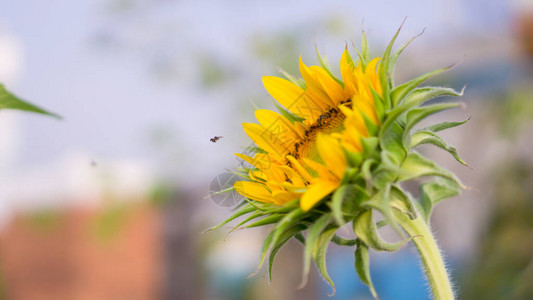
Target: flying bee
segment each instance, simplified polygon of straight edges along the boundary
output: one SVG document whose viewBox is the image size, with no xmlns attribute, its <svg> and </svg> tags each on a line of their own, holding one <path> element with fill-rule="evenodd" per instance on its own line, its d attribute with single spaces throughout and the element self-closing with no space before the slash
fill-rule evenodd
<svg viewBox="0 0 533 300">
<path fill-rule="evenodd" d="M 215 143 L 220 139 L 224 137 L 222 136 L 214 136 L 214 137 L 210 139 L 211 142 Z"/>
</svg>

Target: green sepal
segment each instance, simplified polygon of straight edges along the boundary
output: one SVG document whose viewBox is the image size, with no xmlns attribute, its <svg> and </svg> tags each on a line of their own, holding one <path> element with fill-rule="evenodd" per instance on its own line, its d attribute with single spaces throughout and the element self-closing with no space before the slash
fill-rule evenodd
<svg viewBox="0 0 533 300">
<path fill-rule="evenodd" d="M 293 237 L 303 245 L 305 246 L 306 242 L 306 238 L 303 236 L 302 232 L 300 232 L 298 233 Z"/>
<path fill-rule="evenodd" d="M 265 239 L 263 245 L 259 263 L 257 269 L 251 274 L 247 277 L 250 277 L 254 275 L 259 271 L 263 264 L 266 257 L 266 253 L 272 250 L 275 245 L 279 242 L 281 236 L 285 230 L 292 226 L 297 224 L 302 216 L 304 214 L 300 208 L 296 208 L 287 214 L 281 219 L 269 233 Z"/>
<path fill-rule="evenodd" d="M 329 275 L 327 271 L 326 264 L 326 252 L 329 245 L 338 228 L 337 226 L 330 225 L 320 234 L 316 242 L 312 252 L 313 259 L 320 273 L 325 280 L 329 283 L 333 290 L 333 293 L 328 295 L 332 297 L 335 293 L 335 286 Z"/>
<path fill-rule="evenodd" d="M 417 106 L 421 105 L 427 101 L 434 98 L 445 96 L 454 96 L 458 97 L 463 95 L 464 89 L 459 93 L 454 90 L 450 88 L 436 87 L 423 87 L 421 88 L 417 88 L 407 95 L 402 103 L 388 112 L 387 117 L 382 127 L 381 132 L 382 133 L 388 130 L 388 129 L 397 119 L 401 114 L 410 109 Z"/>
<path fill-rule="evenodd" d="M 355 258 L 355 269 L 360 280 L 369 287 L 372 296 L 376 299 L 378 298 L 377 293 L 373 285 L 370 274 L 369 255 L 369 248 L 360 239 L 356 239 L 356 249 L 354 254 Z"/>
<path fill-rule="evenodd" d="M 392 106 L 391 95 L 390 96 L 392 85 L 391 75 L 389 66 L 390 62 L 390 54 L 395 41 L 403 25 L 400 26 L 388 45 L 381 59 L 379 71 L 378 72 L 379 78 L 381 82 L 383 99 L 385 100 L 385 110 L 389 110 Z"/>
<path fill-rule="evenodd" d="M 368 200 L 369 197 L 365 190 L 359 186 L 355 184 L 347 184 L 339 187 L 333 194 L 332 199 L 330 203 L 332 213 L 336 222 L 339 226 L 343 226 L 346 222 L 344 219 L 344 214 L 350 214 L 354 216 L 360 206 L 362 202 Z"/>
<path fill-rule="evenodd" d="M 5 89 L 4 85 L 0 84 L 0 109 L 11 109 L 25 111 L 42 114 L 54 117 L 62 120 L 62 117 L 54 113 L 45 110 L 35 105 L 25 101 L 19 98 L 11 93 Z"/>
<path fill-rule="evenodd" d="M 387 221 L 392 228 L 402 237 L 404 237 L 404 233 L 401 229 L 399 225 L 395 222 L 392 205 L 391 206 L 392 200 L 390 191 L 392 185 L 388 184 L 382 188 L 367 201 L 362 204 L 365 208 L 375 209 L 379 210 L 383 216 Z M 375 239 L 379 240 L 379 234 Z M 373 223 L 372 226 L 376 226 Z"/>
<path fill-rule="evenodd" d="M 254 222 L 243 227 L 244 228 L 252 228 L 276 223 L 285 215 L 281 214 L 274 214 L 267 216 L 260 220 Z"/>
<path fill-rule="evenodd" d="M 305 81 L 304 82 L 303 78 L 298 78 L 292 75 L 280 68 L 279 70 L 286 78 L 288 80 L 300 87 L 300 88 L 304 89 L 306 88 Z"/>
<path fill-rule="evenodd" d="M 210 230 L 215 230 L 221 227 L 235 219 L 246 214 L 256 211 L 256 208 L 250 205 L 242 207 L 240 210 L 239 210 L 233 214 L 233 215 L 226 219 L 222 222 L 215 226 L 209 228 L 204 231 L 205 232 L 212 231 Z"/>
<path fill-rule="evenodd" d="M 373 172 L 373 185 L 379 189 L 383 189 L 390 183 L 395 181 L 397 177 L 400 170 L 399 166 L 400 162 L 398 162 L 398 156 L 395 156 L 393 152 L 383 150 L 380 154 L 381 161 L 377 168 Z"/>
<path fill-rule="evenodd" d="M 442 168 L 435 162 L 423 156 L 416 152 L 411 152 L 407 157 L 403 163 L 401 167 L 401 171 L 398 177 L 398 182 L 406 181 L 411 180 L 417 178 L 428 176 L 437 176 L 449 179 L 453 181 L 462 188 L 465 189 L 466 188 L 455 175 L 451 172 Z"/>
<path fill-rule="evenodd" d="M 284 245 L 293 237 L 297 234 L 302 232 L 307 227 L 301 224 L 294 224 L 296 225 L 290 227 L 282 233 L 279 239 L 274 246 L 273 246 L 269 256 L 269 265 L 268 269 L 269 279 L 270 283 L 272 280 L 272 268 L 275 257 L 277 253 L 282 247 Z"/>
<path fill-rule="evenodd" d="M 369 51 L 368 42 L 364 28 L 361 33 L 362 36 L 361 41 L 361 51 L 360 53 L 358 52 L 356 47 L 354 46 L 355 49 L 358 53 L 363 69 L 364 70 L 365 70 L 367 65 L 370 61 L 370 56 Z"/>
<path fill-rule="evenodd" d="M 273 230 L 274 234 L 272 238 L 272 245 L 275 245 L 278 241 L 282 233 L 289 227 L 297 223 L 301 219 L 304 214 L 300 207 L 294 209 L 288 213 L 281 219 L 278 222 L 275 226 Z"/>
<path fill-rule="evenodd" d="M 299 207 L 299 199 L 296 199 L 285 204 L 285 205 L 281 206 L 270 203 L 265 203 L 252 200 L 245 198 L 247 202 L 265 215 L 268 214 L 282 213 L 286 213 L 291 211 L 296 208 Z"/>
<path fill-rule="evenodd" d="M 364 137 L 366 138 L 361 138 L 361 142 L 363 150 L 362 152 L 363 156 L 363 157 L 367 158 L 371 156 L 372 154 L 376 153 L 375 149 L 376 150 L 379 143 L 379 139 L 376 137 Z"/>
<path fill-rule="evenodd" d="M 378 115 L 378 119 L 382 122 L 384 118 L 385 114 L 384 99 L 376 92 L 372 86 L 370 86 L 371 93 L 373 97 L 374 102 L 377 115 Z"/>
<path fill-rule="evenodd" d="M 366 37 L 365 30 L 363 30 L 365 29 L 361 30 L 361 52 L 359 52 L 359 51 L 353 42 L 352 43 L 354 49 L 358 56 L 364 71 L 366 69 L 366 65 L 370 62 L 370 54 L 368 50 L 368 41 Z"/>
<path fill-rule="evenodd" d="M 233 171 L 229 171 L 233 174 L 241 178 L 246 180 L 247 181 L 252 181 L 252 180 L 248 174 L 249 169 L 243 168 L 244 167 L 240 167 Z M 221 191 L 214 193 L 220 193 Z"/>
<path fill-rule="evenodd" d="M 294 114 L 285 109 L 276 102 L 273 99 L 273 102 L 276 107 L 282 116 L 284 117 L 292 123 L 301 122 L 303 122 L 305 119 Z"/>
<path fill-rule="evenodd" d="M 211 193 L 208 197 L 215 195 L 217 195 L 233 191 L 235 190 L 235 187 L 233 186 L 219 191 L 217 192 Z"/>
<path fill-rule="evenodd" d="M 240 202 L 231 209 L 233 211 L 237 211 L 250 204 L 243 198 Z"/>
<path fill-rule="evenodd" d="M 380 145 L 383 151 L 387 151 L 389 156 L 393 162 L 397 165 L 404 159 L 407 154 L 407 152 L 403 144 L 403 138 L 404 128 L 397 122 L 393 122 L 388 124 L 387 128 L 383 127 L 382 128 L 379 138 L 380 138 Z"/>
<path fill-rule="evenodd" d="M 240 222 L 230 230 L 227 234 L 228 235 L 234 231 L 240 228 L 241 228 L 241 226 L 257 218 L 261 217 L 265 215 L 264 213 L 259 211 L 255 211 L 255 212 L 248 216 L 247 218 Z"/>
<path fill-rule="evenodd" d="M 398 122 L 401 118 L 404 112 L 410 110 L 407 114 L 412 111 L 420 108 L 413 108 L 418 106 L 431 99 L 442 96 L 461 96 L 463 92 L 457 93 L 454 89 L 434 87 L 425 87 L 413 90 L 406 98 L 401 105 L 396 107 L 387 113 L 386 118 L 380 130 L 379 136 L 380 138 L 380 145 L 382 149 L 390 151 L 395 162 L 399 164 L 404 158 L 407 152 L 408 145 L 405 143 L 406 133 L 410 130 L 406 127 L 414 125 L 407 120 L 408 116 L 405 116 L 406 120 L 405 128 Z M 414 115 L 411 119 L 415 119 Z"/>
<path fill-rule="evenodd" d="M 426 222 L 429 223 L 429 221 L 433 207 L 442 200 L 455 196 L 460 195 L 460 188 L 454 181 L 442 178 L 437 178 L 436 180 L 429 182 L 420 185 L 420 190 L 421 194 L 420 199 L 420 203 L 423 210 L 423 216 Z"/>
<path fill-rule="evenodd" d="M 343 88 L 344 88 L 344 82 L 333 75 L 333 74 L 331 71 L 331 67 L 328 60 L 326 56 L 324 56 L 320 55 L 319 50 L 317 45 L 315 43 L 315 48 L 316 54 L 318 58 L 320 64 L 323 69 L 327 72 L 329 76 L 333 79 Z"/>
<path fill-rule="evenodd" d="M 408 45 L 418 37 L 422 35 L 425 30 L 425 28 L 421 33 L 415 36 L 410 39 L 399 48 L 391 55 L 388 72 L 391 74 L 391 80 L 394 85 L 394 71 L 397 61 L 397 60 L 400 55 Z M 392 107 L 396 107 L 397 102 L 395 102 L 393 97 L 393 103 Z"/>
<path fill-rule="evenodd" d="M 414 108 L 408 111 L 406 115 L 406 124 L 404 130 L 402 139 L 405 147 L 410 149 L 411 143 L 409 140 L 411 136 L 410 133 L 411 129 L 422 120 L 431 115 L 438 112 L 448 109 L 457 107 L 462 105 L 462 103 L 458 103 L 444 103 Z"/>
<path fill-rule="evenodd" d="M 261 252 L 260 259 L 258 266 L 254 272 L 247 276 L 248 279 L 258 273 L 262 266 L 272 243 L 273 238 L 275 231 L 271 230 L 264 239 Z"/>
<path fill-rule="evenodd" d="M 259 206 L 259 209 L 266 213 L 286 213 L 291 211 L 294 209 L 299 207 L 299 199 L 295 199 L 287 203 L 280 207 L 280 206 L 274 204 L 268 203 L 262 203 L 261 202 L 262 206 Z"/>
<path fill-rule="evenodd" d="M 313 257 L 313 250 L 316 246 L 319 237 L 331 220 L 331 214 L 328 213 L 323 215 L 317 219 L 314 223 L 308 227 L 306 240 L 304 252 L 304 259 L 302 279 L 299 288 L 303 288 L 307 284 L 308 276 L 310 269 L 311 258 Z"/>
<path fill-rule="evenodd" d="M 430 78 L 440 74 L 452 68 L 455 65 L 451 65 L 446 67 L 431 71 L 427 73 L 413 79 L 394 88 L 391 92 L 391 96 L 393 107 L 402 102 L 403 99 L 419 85 L 423 82 Z"/>
<path fill-rule="evenodd" d="M 447 129 L 462 125 L 469 121 L 470 119 L 470 117 L 466 119 L 467 120 L 456 122 L 444 122 L 436 124 L 431 125 L 426 127 L 420 130 L 424 130 L 434 132 L 438 132 Z"/>
<path fill-rule="evenodd" d="M 373 136 L 377 135 L 380 129 L 379 128 L 364 112 L 360 111 L 364 121 L 367 129 L 370 136 Z"/>
<path fill-rule="evenodd" d="M 412 199 L 409 193 L 405 192 L 401 187 L 396 185 L 392 185 L 390 194 L 392 199 L 391 206 L 406 215 L 413 221 L 418 215 L 418 213 L 415 202 Z"/>
<path fill-rule="evenodd" d="M 348 167 L 345 172 L 341 181 L 341 185 L 347 184 L 351 182 L 358 176 L 360 176 L 359 168 L 355 167 Z"/>
<path fill-rule="evenodd" d="M 378 163 L 375 159 L 366 159 L 361 165 L 361 175 L 362 177 L 365 181 L 367 189 L 369 189 L 370 190 L 373 184 L 373 181 L 372 166 Z"/>
<path fill-rule="evenodd" d="M 260 148 L 255 145 L 245 147 L 243 152 L 260 153 L 265 154 L 269 153 L 268 152 Z M 241 157 L 240 159 L 239 157 L 238 159 L 242 161 Z"/>
<path fill-rule="evenodd" d="M 369 209 L 362 213 L 353 221 L 353 225 L 354 231 L 358 238 L 362 240 L 367 246 L 374 249 L 378 251 L 387 251 L 391 252 L 396 251 L 406 244 L 407 240 L 402 240 L 397 242 L 391 243 L 384 241 L 379 234 L 376 224 L 373 217 L 373 209 Z"/>
<path fill-rule="evenodd" d="M 430 131 L 422 130 L 423 131 L 418 131 L 414 133 L 411 137 L 411 147 L 414 148 L 420 145 L 425 144 L 432 144 L 446 151 L 452 155 L 458 162 L 466 166 L 470 166 L 458 155 L 456 148 L 447 144 L 446 141 L 439 136 L 435 133 Z"/>
<path fill-rule="evenodd" d="M 347 239 L 340 237 L 339 236 L 335 234 L 332 240 L 333 243 L 340 246 L 346 246 L 350 247 L 356 245 L 356 239 Z"/>
<path fill-rule="evenodd" d="M 363 156 L 362 153 L 359 152 L 357 153 L 346 150 L 344 151 L 347 159 L 350 166 L 357 167 L 360 165 L 363 160 Z"/>
</svg>

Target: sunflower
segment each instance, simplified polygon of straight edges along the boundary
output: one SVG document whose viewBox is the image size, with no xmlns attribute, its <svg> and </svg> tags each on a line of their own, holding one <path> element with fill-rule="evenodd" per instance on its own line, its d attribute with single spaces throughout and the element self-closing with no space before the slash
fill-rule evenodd
<svg viewBox="0 0 533 300">
<path fill-rule="evenodd" d="M 268 93 L 293 115 L 297 117 L 297 121 L 270 110 L 256 110 L 255 115 L 259 123 L 244 123 L 243 127 L 248 136 L 266 153 L 257 153 L 252 157 L 238 152 L 237 156 L 255 167 L 249 170 L 250 181 L 239 181 L 235 183 L 236 190 L 245 197 L 257 201 L 282 205 L 299 198 L 302 210 L 307 211 L 339 187 L 348 166 L 347 152 L 353 154 L 362 152 L 361 138 L 369 136 L 373 132 L 369 128 L 377 128 L 381 122 L 376 110 L 376 105 L 373 94 L 381 95 L 382 90 L 377 71 L 379 58 L 372 59 L 365 67 L 361 61 L 354 63 L 346 47 L 340 60 L 341 80 L 333 76 L 329 70 L 319 66 L 306 66 L 300 58 L 299 67 L 303 80 L 299 82 L 271 76 L 263 76 L 263 83 Z"/>
<path fill-rule="evenodd" d="M 434 205 L 446 198 L 458 195 L 464 186 L 455 175 L 416 151 L 418 145 L 431 144 L 448 152 L 459 162 L 466 165 L 454 148 L 438 135 L 439 131 L 464 124 L 468 120 L 457 122 L 445 122 L 415 129 L 419 122 L 432 114 L 462 105 L 455 102 L 422 105 L 435 97 L 448 96 L 461 96 L 462 92 L 442 87 L 417 87 L 424 81 L 449 69 L 446 67 L 429 72 L 399 85 L 394 85 L 393 72 L 396 60 L 412 39 L 392 53 L 392 48 L 399 30 L 380 57 L 370 59 L 366 38 L 363 31 L 362 46 L 356 60 L 352 59 L 346 46 L 340 60 L 340 79 L 334 76 L 324 59 L 319 55 L 320 66 L 308 66 L 299 60 L 300 79 L 286 74 L 287 79 L 269 76 L 262 78 L 265 89 L 281 105 L 278 112 L 261 109 L 254 112 L 258 123 L 243 123 L 243 129 L 255 144 L 252 154 L 235 154 L 246 163 L 234 173 L 246 179 L 235 183 L 233 188 L 245 198 L 232 216 L 210 229 L 216 229 L 233 220 L 245 216 L 232 230 L 274 224 L 263 245 L 259 267 L 263 264 L 268 254 L 270 272 L 275 255 L 286 242 L 293 237 L 304 244 L 304 262 L 302 286 L 306 282 L 312 258 L 320 273 L 334 289 L 334 285 L 327 272 L 325 258 L 328 245 L 332 242 L 342 246 L 355 246 L 355 268 L 362 282 L 368 285 L 373 295 L 377 297 L 369 272 L 369 249 L 380 251 L 395 251 L 411 240 L 417 247 L 435 299 L 453 299 L 453 293 L 442 257 L 428 225 Z M 419 184 L 420 196 L 417 200 L 402 188 L 402 183 L 424 177 L 432 178 Z M 389 226 L 397 231 L 402 240 L 394 243 L 385 242 L 379 235 L 378 227 Z M 351 222 L 356 239 L 344 239 L 336 234 L 338 229 Z M 376 223 L 373 216 L 377 210 L 383 217 L 382 221 Z"/>
</svg>

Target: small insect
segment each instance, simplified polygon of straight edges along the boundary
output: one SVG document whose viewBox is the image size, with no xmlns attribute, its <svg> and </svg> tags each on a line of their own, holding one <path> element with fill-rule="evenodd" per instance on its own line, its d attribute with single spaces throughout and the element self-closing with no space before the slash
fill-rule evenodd
<svg viewBox="0 0 533 300">
<path fill-rule="evenodd" d="M 211 142 L 215 143 L 220 139 L 224 137 L 222 136 L 214 136 L 214 137 L 210 139 Z"/>
</svg>

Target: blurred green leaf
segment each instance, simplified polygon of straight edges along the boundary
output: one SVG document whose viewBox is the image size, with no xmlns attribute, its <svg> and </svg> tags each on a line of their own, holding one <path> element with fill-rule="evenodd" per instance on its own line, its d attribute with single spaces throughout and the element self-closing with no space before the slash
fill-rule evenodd
<svg viewBox="0 0 533 300">
<path fill-rule="evenodd" d="M 457 152 L 456 148 L 447 144 L 442 138 L 435 133 L 430 131 L 422 130 L 423 131 L 418 131 L 412 135 L 411 140 L 411 147 L 413 148 L 423 144 L 431 144 L 436 146 L 448 152 L 460 163 L 468 167 L 468 164 L 461 159 Z"/>
<path fill-rule="evenodd" d="M 297 234 L 301 233 L 306 228 L 304 225 L 300 224 L 295 224 L 295 225 L 289 228 L 285 231 L 283 233 L 280 238 L 273 247 L 270 253 L 269 258 L 269 265 L 268 270 L 269 276 L 269 280 L 272 281 L 272 268 L 275 257 L 278 251 L 293 237 Z"/>
<path fill-rule="evenodd" d="M 358 238 L 362 240 L 367 246 L 374 249 L 378 251 L 388 251 L 392 252 L 397 250 L 401 248 L 408 241 L 407 239 L 392 243 L 387 242 L 383 240 L 379 234 L 373 215 L 373 210 L 369 209 L 358 216 L 353 222 L 354 231 Z"/>
<path fill-rule="evenodd" d="M 307 236 L 305 245 L 304 256 L 304 261 L 303 274 L 302 281 L 299 288 L 303 288 L 306 285 L 310 268 L 310 264 L 313 253 L 313 250 L 321 233 L 322 233 L 331 220 L 331 214 L 324 214 L 319 218 L 308 228 L 307 232 Z"/>
<path fill-rule="evenodd" d="M 0 109 L 10 109 L 19 110 L 48 115 L 60 119 L 62 118 L 58 115 L 45 110 L 37 106 L 27 102 L 19 98 L 8 91 L 5 88 L 1 83 L 0 86 Z"/>
<path fill-rule="evenodd" d="M 405 181 L 426 176 L 437 176 L 447 178 L 457 183 L 461 188 L 466 188 L 453 173 L 440 167 L 433 161 L 415 152 L 411 152 L 407 157 L 403 163 L 401 167 L 401 172 L 399 173 L 398 182 Z"/>
<path fill-rule="evenodd" d="M 365 190 L 359 186 L 355 184 L 346 184 L 338 188 L 334 193 L 332 197 L 331 206 L 331 210 L 333 214 L 335 220 L 339 226 L 345 225 L 344 214 L 347 213 L 352 213 L 358 211 L 357 207 L 358 208 L 363 201 L 368 200 L 369 197 Z"/>
<path fill-rule="evenodd" d="M 329 283 L 333 290 L 333 293 L 328 295 L 333 296 L 335 293 L 335 286 L 329 275 L 327 271 L 326 264 L 326 252 L 329 245 L 338 228 L 339 227 L 331 225 L 322 232 L 319 236 L 314 246 L 312 255 L 315 262 L 323 278 Z"/>
<path fill-rule="evenodd" d="M 356 241 L 356 249 L 354 254 L 355 258 L 355 269 L 361 281 L 368 286 L 373 297 L 377 299 L 377 294 L 372 282 L 370 274 L 368 247 L 358 238 Z"/>
<path fill-rule="evenodd" d="M 466 119 L 466 120 L 458 122 L 444 122 L 428 126 L 422 129 L 423 130 L 425 130 L 433 132 L 438 132 L 447 129 L 462 125 L 469 121 L 470 119 L 471 118 Z"/>
<path fill-rule="evenodd" d="M 433 207 L 442 200 L 451 197 L 456 196 L 460 194 L 460 187 L 453 181 L 448 179 L 442 178 L 437 178 L 436 180 L 422 184 L 420 187 L 421 195 L 420 200 L 424 215 L 426 223 L 428 223 L 432 212 Z"/>
</svg>

